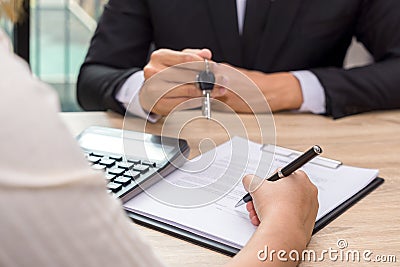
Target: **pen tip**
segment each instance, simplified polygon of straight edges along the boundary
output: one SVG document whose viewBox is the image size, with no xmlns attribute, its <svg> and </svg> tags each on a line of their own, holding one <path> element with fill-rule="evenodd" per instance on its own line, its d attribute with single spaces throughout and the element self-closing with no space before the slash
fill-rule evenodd
<svg viewBox="0 0 400 267">
<path fill-rule="evenodd" d="M 235 206 L 235 208 L 236 208 L 244 204 L 244 202 L 242 198 Z"/>
</svg>

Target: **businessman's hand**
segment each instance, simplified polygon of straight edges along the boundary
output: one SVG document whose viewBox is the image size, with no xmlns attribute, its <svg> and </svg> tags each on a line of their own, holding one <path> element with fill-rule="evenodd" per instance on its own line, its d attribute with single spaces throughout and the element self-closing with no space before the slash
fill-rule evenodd
<svg viewBox="0 0 400 267">
<path fill-rule="evenodd" d="M 146 110 L 159 115 L 166 115 L 172 111 L 176 106 L 181 104 L 188 100 L 202 96 L 202 92 L 196 86 L 194 82 L 197 74 L 205 68 L 204 59 L 211 60 L 212 54 L 210 50 L 206 49 L 186 49 L 182 51 L 177 51 L 166 49 L 160 49 L 152 53 L 150 61 L 144 68 L 145 82 L 139 94 L 141 106 Z M 226 89 L 217 85 L 211 93 L 211 97 L 220 97 L 224 95 Z M 185 108 L 192 108 L 201 106 L 201 101 L 197 101 L 185 106 Z M 217 81 L 221 82 L 221 76 L 216 76 Z M 192 64 L 186 64 L 181 67 L 178 64 L 189 63 Z"/>
<path fill-rule="evenodd" d="M 316 186 L 312 183 L 304 172 L 297 171 L 291 175 L 275 182 L 271 182 L 252 175 L 248 175 L 244 177 L 243 182 L 245 189 L 250 192 L 253 198 L 253 202 L 248 202 L 246 207 L 249 212 L 249 217 L 252 223 L 257 226 L 263 223 L 268 224 L 277 230 L 283 225 L 284 229 L 287 233 L 293 233 L 300 236 L 307 244 L 312 233 L 318 209 L 318 201 L 317 197 L 318 193 Z"/>
<path fill-rule="evenodd" d="M 242 68 L 234 67 L 227 64 L 221 64 L 223 65 L 231 67 L 239 71 L 245 75 L 256 84 L 267 101 L 272 111 L 291 110 L 295 110 L 300 108 L 303 102 L 302 90 L 299 82 L 295 76 L 287 72 L 268 74 L 258 71 L 247 70 Z M 259 98 L 258 94 L 246 95 L 246 102 L 241 99 L 238 95 L 244 95 L 240 90 L 245 87 L 235 86 L 238 82 L 232 77 L 228 77 L 227 86 L 229 88 L 239 90 L 234 93 L 230 89 L 225 95 L 216 98 L 229 106 L 237 112 L 246 113 L 250 113 L 262 109 L 262 107 L 258 107 L 254 104 L 250 107 L 248 103 L 258 103 L 256 99 L 252 99 L 253 96 Z"/>
</svg>

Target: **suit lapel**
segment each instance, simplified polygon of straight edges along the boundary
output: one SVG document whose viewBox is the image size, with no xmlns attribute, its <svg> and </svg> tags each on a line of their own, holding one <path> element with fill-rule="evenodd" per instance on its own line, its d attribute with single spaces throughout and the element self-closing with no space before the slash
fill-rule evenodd
<svg viewBox="0 0 400 267">
<path fill-rule="evenodd" d="M 232 0 L 207 0 L 209 12 L 215 35 L 219 45 L 221 54 L 223 58 L 221 60 L 229 63 L 234 65 L 241 66 L 242 64 L 242 54 L 241 41 L 240 36 L 238 30 L 238 23 L 236 7 L 236 1 Z"/>
<path fill-rule="evenodd" d="M 278 61 L 281 48 L 282 48 L 287 40 L 287 36 L 292 28 L 302 0 L 273 0 L 271 3 L 264 32 L 260 40 L 260 44 L 255 63 L 253 68 L 261 70 L 268 71 L 274 70 L 277 59 Z"/>
</svg>

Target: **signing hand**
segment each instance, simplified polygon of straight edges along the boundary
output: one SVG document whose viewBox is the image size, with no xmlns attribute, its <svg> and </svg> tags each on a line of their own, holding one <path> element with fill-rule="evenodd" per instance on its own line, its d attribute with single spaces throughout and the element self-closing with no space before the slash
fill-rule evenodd
<svg viewBox="0 0 400 267">
<path fill-rule="evenodd" d="M 245 189 L 251 193 L 253 201 L 247 203 L 246 207 L 249 213 L 249 217 L 252 223 L 257 226 L 264 222 L 271 224 L 280 224 L 280 222 L 284 222 L 285 231 L 289 233 L 295 232 L 307 240 L 304 240 L 308 243 L 312 233 L 318 209 L 317 188 L 311 182 L 305 173 L 301 171 L 297 171 L 291 175 L 275 182 L 270 182 L 254 176 L 248 175 L 244 177 L 243 182 Z"/>
<path fill-rule="evenodd" d="M 226 266 L 232 267 L 249 266 L 293 267 L 298 265 L 297 259 L 293 259 L 287 258 L 289 252 L 296 251 L 301 255 L 307 244 L 310 240 L 318 208 L 317 191 L 316 187 L 312 184 L 305 173 L 301 171 L 296 171 L 295 173 L 276 182 L 270 182 L 254 176 L 248 175 L 244 177 L 243 182 L 246 189 L 251 192 L 253 198 L 253 202 L 248 202 L 247 207 L 252 223 L 259 226 L 246 245 Z M 258 259 L 259 253 L 267 246 L 272 251 L 285 251 L 287 260 L 279 260 L 276 256 L 272 261 L 267 260 L 263 261 Z"/>
</svg>

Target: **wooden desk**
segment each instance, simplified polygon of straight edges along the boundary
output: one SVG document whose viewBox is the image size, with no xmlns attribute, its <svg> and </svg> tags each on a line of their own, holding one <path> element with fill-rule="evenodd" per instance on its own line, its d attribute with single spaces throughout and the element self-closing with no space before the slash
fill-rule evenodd
<svg viewBox="0 0 400 267">
<path fill-rule="evenodd" d="M 304 150 L 314 144 L 320 144 L 325 150 L 324 156 L 339 160 L 346 164 L 355 166 L 380 169 L 380 177 L 385 178 L 385 183 L 315 235 L 314 235 L 308 248 L 316 250 L 318 254 L 324 249 L 337 249 L 336 243 L 338 239 L 346 239 L 351 250 L 372 250 L 375 255 L 396 255 L 398 263 L 386 263 L 385 266 L 399 266 L 400 258 L 400 111 L 381 112 L 359 115 L 334 121 L 334 120 L 320 116 L 301 114 L 291 114 L 285 113 L 274 115 L 277 137 L 277 145 L 299 150 Z M 144 227 L 139 227 L 142 233 L 154 248 L 159 256 L 170 266 L 220 266 L 228 261 L 229 257 Z M 123 121 L 121 116 L 113 113 L 94 112 L 96 113 L 64 113 L 60 115 L 75 136 L 86 127 L 94 125 L 121 128 Z M 300 266 L 359 266 L 360 263 L 333 262 L 326 259 L 324 262 L 304 263 Z M 144 120 L 130 119 L 128 128 L 135 130 L 143 129 Z M 147 131 L 155 133 L 160 132 L 160 123 L 147 126 Z M 361 266 L 382 266 L 382 263 L 362 263 Z"/>
</svg>

